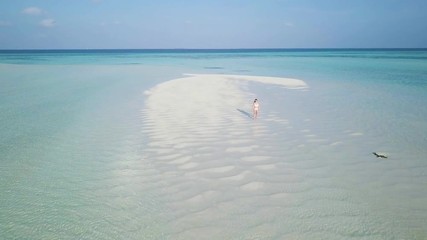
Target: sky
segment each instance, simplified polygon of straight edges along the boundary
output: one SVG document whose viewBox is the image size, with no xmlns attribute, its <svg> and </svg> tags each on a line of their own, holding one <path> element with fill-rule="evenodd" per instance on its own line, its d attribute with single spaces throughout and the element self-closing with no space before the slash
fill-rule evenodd
<svg viewBox="0 0 427 240">
<path fill-rule="evenodd" d="M 141 49 L 206 48 L 210 49 L 223 48 L 427 48 L 427 0 L 422 0 L 0 0 L 0 49 Z"/>
</svg>

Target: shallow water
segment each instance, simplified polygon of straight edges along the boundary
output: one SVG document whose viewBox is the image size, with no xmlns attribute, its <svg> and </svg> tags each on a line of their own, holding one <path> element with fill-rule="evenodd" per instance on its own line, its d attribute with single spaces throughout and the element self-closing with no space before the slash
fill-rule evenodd
<svg viewBox="0 0 427 240">
<path fill-rule="evenodd" d="M 0 231 L 5 239 L 85 238 L 90 239 L 341 239 L 424 239 L 427 235 L 427 173 L 427 128 L 426 117 L 427 79 L 425 51 L 326 51 L 274 52 L 216 52 L 158 53 L 60 54 L 20 53 L 11 57 L 1 54 L 0 77 L 0 192 Z M 233 80 L 184 78 L 184 73 L 231 74 L 298 78 L 309 86 L 305 89 L 289 89 L 269 84 Z M 255 97 L 261 100 L 261 117 L 255 121 L 249 118 L 251 102 Z M 374 158 L 373 151 L 387 153 L 388 159 Z"/>
</svg>

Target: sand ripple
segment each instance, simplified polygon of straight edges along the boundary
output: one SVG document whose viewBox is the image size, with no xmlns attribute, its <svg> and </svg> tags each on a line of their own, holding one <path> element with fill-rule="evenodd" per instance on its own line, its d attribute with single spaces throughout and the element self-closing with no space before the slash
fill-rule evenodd
<svg viewBox="0 0 427 240">
<path fill-rule="evenodd" d="M 251 100 L 255 97 L 253 93 L 241 89 L 250 89 L 249 84 L 258 83 L 273 85 L 294 90 L 307 88 L 303 80 L 229 75 L 187 75 L 186 77 L 159 84 L 147 92 L 146 108 L 141 112 L 141 118 L 144 124 L 142 131 L 148 138 L 148 142 L 143 151 L 148 166 L 161 177 L 153 177 L 153 181 L 161 181 L 158 190 L 165 211 L 158 213 L 167 220 L 168 230 L 165 234 L 170 239 L 259 239 L 267 238 L 290 239 L 303 236 L 307 239 L 315 239 L 318 232 L 326 230 L 321 236 L 329 236 L 329 239 L 340 239 L 352 236 L 367 236 L 383 231 L 383 225 L 376 221 L 366 223 L 368 211 L 356 201 L 352 201 L 348 190 L 334 185 L 334 181 L 328 177 L 331 171 L 327 161 L 318 161 L 323 157 L 316 155 L 316 147 L 307 150 L 307 145 L 334 150 L 342 142 L 320 137 L 303 124 L 294 126 L 293 123 L 272 111 L 255 121 L 249 117 Z M 325 220 L 332 225 L 322 226 Z M 357 132 L 350 136 L 360 136 Z M 302 123 L 310 123 L 301 119 Z"/>
</svg>

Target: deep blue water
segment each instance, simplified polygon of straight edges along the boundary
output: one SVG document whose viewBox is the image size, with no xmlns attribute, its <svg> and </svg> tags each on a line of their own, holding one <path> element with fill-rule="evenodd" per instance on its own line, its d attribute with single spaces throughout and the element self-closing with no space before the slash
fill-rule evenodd
<svg viewBox="0 0 427 240">
<path fill-rule="evenodd" d="M 180 58 L 201 59 L 232 58 L 239 57 L 243 58 L 264 57 L 275 57 L 279 58 L 288 57 L 300 57 L 304 58 L 311 57 L 343 58 L 390 59 L 418 59 L 423 60 L 427 59 L 427 49 L 110 49 L 104 50 L 100 49 L 98 50 L 0 50 L 0 63 L 17 64 L 141 64 L 150 59 L 161 58 Z"/>
</svg>

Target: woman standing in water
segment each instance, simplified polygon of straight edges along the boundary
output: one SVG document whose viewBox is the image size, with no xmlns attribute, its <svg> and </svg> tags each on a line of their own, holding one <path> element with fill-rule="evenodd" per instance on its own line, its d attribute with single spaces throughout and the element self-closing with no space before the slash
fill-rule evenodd
<svg viewBox="0 0 427 240">
<path fill-rule="evenodd" d="M 260 108 L 258 100 L 256 98 L 253 103 L 253 119 L 256 119 L 258 116 L 259 106 Z"/>
</svg>

